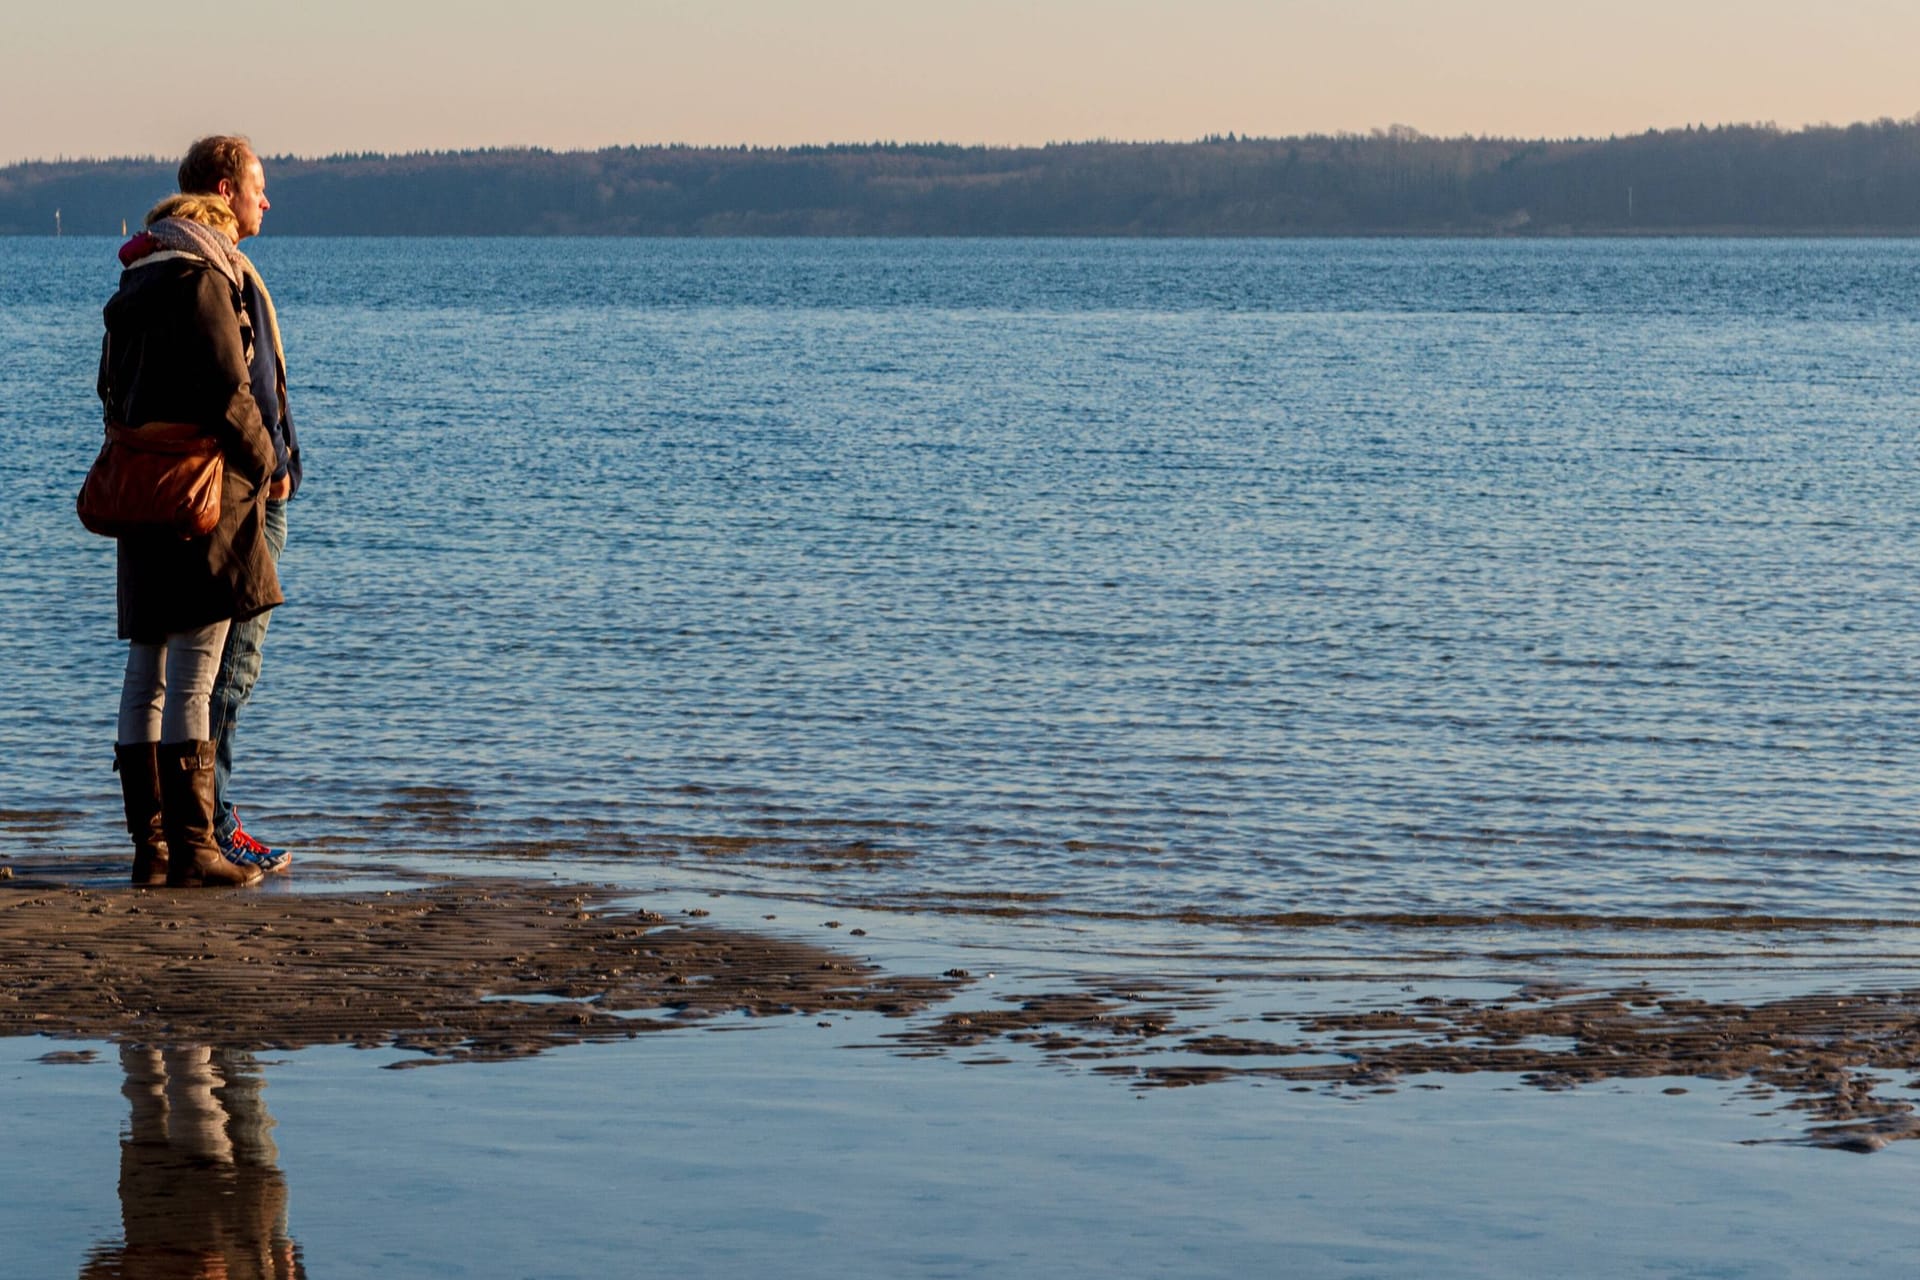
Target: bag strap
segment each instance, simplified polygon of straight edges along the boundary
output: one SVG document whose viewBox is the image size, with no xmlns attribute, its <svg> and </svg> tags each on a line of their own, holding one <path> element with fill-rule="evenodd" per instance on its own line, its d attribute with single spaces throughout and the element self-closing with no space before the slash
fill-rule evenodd
<svg viewBox="0 0 1920 1280">
<path fill-rule="evenodd" d="M 191 456 L 216 454 L 220 452 L 220 442 L 197 423 L 155 421 L 134 427 L 109 420 L 105 428 L 108 441 L 138 452 Z"/>
</svg>

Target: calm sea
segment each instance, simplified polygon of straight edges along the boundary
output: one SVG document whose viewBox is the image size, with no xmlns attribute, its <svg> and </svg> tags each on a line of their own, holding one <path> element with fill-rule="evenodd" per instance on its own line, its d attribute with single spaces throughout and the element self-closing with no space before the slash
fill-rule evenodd
<svg viewBox="0 0 1920 1280">
<path fill-rule="evenodd" d="M 479 853 L 600 862 L 852 905 L 1120 919 L 1153 936 L 1263 946 L 1273 913 L 1468 917 L 1528 932 L 1536 915 L 1913 919 L 1920 843 L 1920 244 L 1893 241 L 1423 242 L 288 240 L 251 242 L 281 307 L 306 466 L 259 698 L 244 721 L 240 786 L 264 832 L 309 854 L 439 857 Z M 98 311 L 117 279 L 113 240 L 0 240 L 1 802 L 9 851 L 105 858 L 121 849 L 109 752 L 121 652 L 114 638 L 111 545 L 80 530 L 71 500 L 97 442 Z M 1846 948 L 1905 930 L 1823 931 Z"/>
</svg>

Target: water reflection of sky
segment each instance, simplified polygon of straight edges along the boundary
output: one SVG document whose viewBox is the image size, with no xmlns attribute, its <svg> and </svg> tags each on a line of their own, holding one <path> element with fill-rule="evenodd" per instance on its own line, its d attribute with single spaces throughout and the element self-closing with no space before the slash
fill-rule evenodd
<svg viewBox="0 0 1920 1280">
<path fill-rule="evenodd" d="M 1869 1159 L 1745 1141 L 1799 1136 L 1799 1115 L 1767 1116 L 1729 1084 L 1635 1081 L 1547 1095 L 1492 1077 L 1447 1078 L 1444 1087 L 1342 1097 L 1240 1085 L 1141 1092 L 1076 1071 L 1050 1070 L 1022 1059 L 997 1067 L 846 1050 L 874 1028 L 764 1020 L 752 1032 L 655 1037 L 631 1044 L 584 1046 L 521 1062 L 394 1072 L 378 1068 L 405 1055 L 385 1051 L 305 1050 L 265 1063 L 281 1173 L 244 1187 L 201 1147 L 208 1183 L 244 1196 L 219 1229 L 299 1241 L 300 1264 L 321 1274 L 431 1276 L 784 1275 L 858 1280 L 955 1274 L 1418 1275 L 1519 1277 L 1720 1270 L 1763 1275 L 1785 1256 L 1812 1270 L 1881 1270 L 1911 1211 L 1903 1180 L 1886 1173 L 1908 1143 Z M 70 1276 L 125 1241 L 114 1134 L 129 1132 L 111 1046 L 91 1066 L 43 1066 L 46 1041 L 0 1041 L 8 1101 L 0 1129 L 17 1158 L 0 1175 L 0 1221 L 9 1275 Z"/>
</svg>

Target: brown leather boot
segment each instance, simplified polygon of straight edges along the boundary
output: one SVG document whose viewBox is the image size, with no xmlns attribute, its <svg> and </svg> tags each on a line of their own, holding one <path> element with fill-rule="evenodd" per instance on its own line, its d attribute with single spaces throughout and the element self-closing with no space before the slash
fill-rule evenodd
<svg viewBox="0 0 1920 1280">
<path fill-rule="evenodd" d="M 116 744 L 114 767 L 120 778 L 126 825 L 135 849 L 131 878 L 134 886 L 159 886 L 165 884 L 169 858 L 162 817 L 162 803 L 155 743 Z"/>
<path fill-rule="evenodd" d="M 164 827 L 169 853 L 166 882 L 169 887 L 238 886 L 251 885 L 263 878 L 260 870 L 231 863 L 219 849 L 214 833 L 214 744 L 211 740 L 161 744 L 157 750 Z"/>
</svg>

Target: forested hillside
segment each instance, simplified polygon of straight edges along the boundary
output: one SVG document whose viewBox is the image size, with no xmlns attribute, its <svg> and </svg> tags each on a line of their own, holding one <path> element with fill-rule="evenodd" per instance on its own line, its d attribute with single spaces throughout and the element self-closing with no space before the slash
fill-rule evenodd
<svg viewBox="0 0 1920 1280">
<path fill-rule="evenodd" d="M 279 235 L 1171 235 L 1747 233 L 1920 233 L 1920 119 L 1792 131 L 1752 125 L 1673 130 L 1602 140 L 1545 141 L 1428 137 L 1400 127 L 1365 135 L 1210 139 L 1189 143 L 1083 143 L 1016 148 L 881 144 L 787 148 L 634 147 L 563 153 L 535 150 L 269 158 L 270 230 Z M 173 187 L 171 160 L 29 162 L 0 169 L 0 234 L 35 235 L 66 234 L 115 233 Z"/>
</svg>

